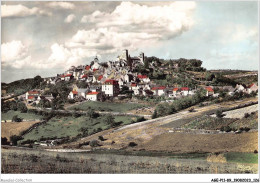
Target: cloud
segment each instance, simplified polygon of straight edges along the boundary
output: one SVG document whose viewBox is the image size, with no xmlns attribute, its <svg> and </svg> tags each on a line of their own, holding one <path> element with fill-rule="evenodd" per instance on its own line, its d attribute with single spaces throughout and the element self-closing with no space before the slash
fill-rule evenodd
<svg viewBox="0 0 260 183">
<path fill-rule="evenodd" d="M 36 7 L 30 8 L 27 7 L 20 4 L 16 5 L 1 5 L 1 14 L 2 18 L 9 17 L 23 17 L 35 15 L 51 15 L 51 13 L 44 10 L 42 10 Z"/>
<path fill-rule="evenodd" d="M 130 2 L 123 2 L 118 6 L 116 7 L 112 13 L 108 13 L 104 12 L 96 11 L 89 15 L 82 16 L 81 22 L 90 23 L 95 23 L 97 27 L 117 27 L 121 29 L 121 31 L 128 31 L 152 33 L 152 34 L 161 32 L 162 31 L 164 32 L 164 36 L 162 38 L 168 39 L 174 37 L 191 28 L 194 23 L 192 16 L 192 12 L 196 7 L 196 2 L 173 2 L 168 5 L 154 6 L 141 5 Z"/>
<path fill-rule="evenodd" d="M 161 40 L 171 39 L 190 29 L 194 25 L 193 12 L 196 7 L 196 2 L 171 2 L 171 3 L 153 6 L 142 5 L 131 2 L 123 2 L 110 13 L 98 11 L 98 10 L 88 15 L 84 15 L 81 19 L 81 23 L 87 23 L 94 24 L 96 28 L 88 30 L 78 30 L 76 34 L 65 45 L 69 47 L 81 47 L 98 50 L 101 53 L 110 53 L 127 48 L 130 50 L 134 50 L 138 47 L 140 48 L 155 44 Z"/>
<path fill-rule="evenodd" d="M 28 47 L 27 47 L 20 41 L 15 40 L 10 42 L 4 43 L 1 46 L 1 55 L 2 65 L 5 66 L 10 66 L 16 68 L 20 68 L 24 66 L 30 62 L 31 58 L 31 57 L 28 52 Z"/>
<path fill-rule="evenodd" d="M 75 20 L 76 16 L 73 14 L 68 15 L 65 19 L 64 22 L 69 23 L 70 23 Z"/>
<path fill-rule="evenodd" d="M 1 46 L 1 58 L 3 62 L 6 62 L 23 58 L 27 56 L 28 54 L 28 48 L 24 45 L 23 45 L 21 41 L 13 40 L 15 41 L 4 43 Z"/>
<path fill-rule="evenodd" d="M 47 5 L 52 8 L 65 9 L 74 9 L 75 7 L 75 5 L 73 3 L 69 2 L 51 2 Z"/>
<path fill-rule="evenodd" d="M 62 68 L 66 69 L 73 65 L 79 65 L 84 63 L 85 61 L 86 63 L 86 58 L 88 58 L 92 57 L 92 58 L 97 55 L 97 52 L 95 51 L 82 48 L 67 48 L 63 45 L 61 45 L 56 43 L 51 46 L 51 50 L 52 52 L 50 56 L 44 65 L 41 66 L 44 68 Z"/>
</svg>

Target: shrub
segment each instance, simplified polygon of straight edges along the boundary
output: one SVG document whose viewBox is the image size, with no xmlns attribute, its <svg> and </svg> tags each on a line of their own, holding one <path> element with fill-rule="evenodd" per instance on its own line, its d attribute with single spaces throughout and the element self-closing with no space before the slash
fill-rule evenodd
<svg viewBox="0 0 260 183">
<path fill-rule="evenodd" d="M 7 139 L 6 137 L 1 137 L 1 145 L 9 145 L 10 144 Z"/>
<path fill-rule="evenodd" d="M 89 145 L 92 147 L 96 147 L 100 146 L 98 140 L 93 140 L 91 141 L 90 141 Z"/>
<path fill-rule="evenodd" d="M 217 110 L 216 113 L 216 117 L 221 118 L 223 117 L 223 113 L 222 110 Z"/>
<path fill-rule="evenodd" d="M 195 111 L 194 107 L 193 107 L 189 109 L 189 112 L 194 112 Z"/>
<path fill-rule="evenodd" d="M 143 117 L 137 117 L 136 122 L 140 122 L 145 121 L 147 120 L 142 116 Z"/>
<path fill-rule="evenodd" d="M 105 140 L 103 136 L 100 136 L 97 138 L 101 141 L 105 141 Z"/>
<path fill-rule="evenodd" d="M 225 131 L 226 132 L 231 132 L 231 128 L 228 126 L 226 126 Z"/>
<path fill-rule="evenodd" d="M 157 117 L 157 112 L 156 109 L 152 115 L 152 119 L 158 118 Z"/>
<path fill-rule="evenodd" d="M 80 117 L 81 115 L 81 114 L 75 111 L 73 113 L 73 117 L 76 118 Z"/>
<path fill-rule="evenodd" d="M 245 113 L 244 116 L 246 118 L 247 118 L 251 115 L 249 113 Z"/>
<path fill-rule="evenodd" d="M 10 140 L 12 144 L 12 145 L 16 146 L 18 141 L 24 139 L 20 136 L 12 135 L 10 138 Z"/>
<path fill-rule="evenodd" d="M 245 127 L 244 129 L 247 133 L 250 129 L 249 127 Z"/>
<path fill-rule="evenodd" d="M 22 118 L 19 118 L 16 114 L 14 117 L 13 115 L 12 122 L 21 122 L 22 120 Z"/>
<path fill-rule="evenodd" d="M 139 144 L 134 143 L 136 142 L 131 142 L 127 145 L 130 147 L 134 147 L 138 145 Z"/>
<path fill-rule="evenodd" d="M 254 150 L 255 155 L 257 153 L 259 152 L 256 150 Z"/>
</svg>

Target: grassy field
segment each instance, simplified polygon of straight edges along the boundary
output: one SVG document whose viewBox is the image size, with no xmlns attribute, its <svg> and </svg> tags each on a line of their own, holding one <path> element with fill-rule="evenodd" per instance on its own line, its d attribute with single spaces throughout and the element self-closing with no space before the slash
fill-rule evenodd
<svg viewBox="0 0 260 183">
<path fill-rule="evenodd" d="M 257 173 L 258 168 L 257 164 L 249 164 L 233 163 L 225 162 L 227 163 L 209 162 L 207 160 L 189 159 L 177 159 L 170 156 L 167 157 L 163 156 L 156 157 L 144 156 L 122 155 L 102 153 L 104 154 L 97 154 L 93 152 L 75 153 L 68 153 L 50 152 L 32 149 L 28 150 L 20 149 L 2 149 L 1 173 L 80 173 L 97 174 L 108 173 L 112 174 L 119 173 L 133 173 L 137 174 L 150 173 L 172 174 L 187 173 L 195 173 L 202 174 L 209 173 L 213 174 L 220 173 Z"/>
<path fill-rule="evenodd" d="M 231 123 L 235 121 L 235 119 L 218 118 L 207 116 L 203 116 L 198 118 L 194 120 L 193 120 L 187 124 L 186 123 L 183 127 L 185 128 L 196 129 L 215 130 L 220 129 L 222 125 L 223 126 L 226 126 Z"/>
<path fill-rule="evenodd" d="M 17 115 L 19 117 L 26 120 L 33 119 L 39 119 L 43 116 L 33 114 L 31 113 L 21 113 L 20 111 L 16 111 L 10 110 L 8 112 L 4 113 L 2 111 L 1 116 L 1 120 L 12 120 L 13 116 Z"/>
<path fill-rule="evenodd" d="M 5 137 L 9 140 L 12 135 L 18 135 L 23 131 L 29 128 L 34 124 L 39 122 L 39 121 L 37 122 L 18 122 L 20 123 L 15 122 L 1 123 L 1 137 Z"/>
<path fill-rule="evenodd" d="M 235 152 L 232 152 L 228 153 L 224 154 L 224 155 L 226 158 L 228 162 L 243 163 L 252 163 L 257 164 L 258 162 L 258 154 L 256 153 L 257 154 L 251 153 L 245 153 Z"/>
<path fill-rule="evenodd" d="M 257 129 L 258 127 L 258 114 L 256 113 L 252 114 L 250 114 L 250 116 L 246 118 L 245 117 L 241 119 L 229 118 L 219 118 L 207 116 L 207 115 L 191 120 L 181 127 L 184 127 L 182 128 L 195 129 L 201 129 L 212 130 L 216 130 L 221 128 L 221 126 L 229 126 L 229 127 L 234 129 L 238 129 L 242 127 L 247 127 L 251 129 Z M 169 125 L 166 127 L 170 127 L 170 125 Z"/>
<path fill-rule="evenodd" d="M 26 140 L 37 140 L 37 141 L 41 138 L 61 138 L 69 136 L 70 137 L 75 137 L 80 134 L 89 135 L 94 133 L 98 131 L 104 130 L 110 128 L 110 124 L 107 124 L 105 116 L 104 115 L 97 118 L 90 118 L 85 116 L 77 117 L 79 118 L 69 117 L 57 118 L 53 118 L 45 124 L 41 125 L 36 129 L 34 129 L 29 133 L 24 136 L 24 139 L 20 142 L 22 142 Z M 122 116 L 115 116 L 114 118 L 115 122 L 118 122 L 123 121 L 122 125 L 131 123 L 135 118 L 136 117 Z"/>
<path fill-rule="evenodd" d="M 68 108 L 68 109 L 72 110 L 76 108 L 76 109 L 83 110 L 83 111 L 88 109 L 89 107 L 95 110 L 99 111 L 103 111 L 120 112 L 127 112 L 131 110 L 143 107 L 145 107 L 145 105 L 144 104 L 132 103 L 119 103 L 101 102 L 97 102 L 89 101 L 84 103 Z"/>
</svg>

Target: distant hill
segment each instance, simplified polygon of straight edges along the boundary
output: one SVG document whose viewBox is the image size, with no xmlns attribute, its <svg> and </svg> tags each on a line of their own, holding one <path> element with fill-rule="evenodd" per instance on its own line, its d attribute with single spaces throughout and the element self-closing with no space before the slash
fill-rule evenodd
<svg viewBox="0 0 260 183">
<path fill-rule="evenodd" d="M 21 94 L 31 89 L 33 89 L 39 87 L 41 82 L 44 81 L 42 80 L 44 79 L 39 76 L 35 76 L 37 77 L 27 79 L 23 79 L 12 82 L 8 84 L 6 83 L 1 83 L 2 90 L 6 90 L 7 93 Z"/>
</svg>

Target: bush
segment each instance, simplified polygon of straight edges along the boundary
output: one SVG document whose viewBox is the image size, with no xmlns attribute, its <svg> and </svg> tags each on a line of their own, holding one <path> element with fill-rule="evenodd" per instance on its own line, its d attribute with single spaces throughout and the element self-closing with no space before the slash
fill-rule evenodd
<svg viewBox="0 0 260 183">
<path fill-rule="evenodd" d="M 97 113 L 94 111 L 95 110 L 90 108 L 87 112 L 87 116 L 91 118 L 95 118 L 99 117 L 99 113 Z"/>
<path fill-rule="evenodd" d="M 226 126 L 225 131 L 226 132 L 231 132 L 232 129 L 228 126 Z"/>
<path fill-rule="evenodd" d="M 1 137 L 1 145 L 9 145 L 10 144 L 7 139 L 6 137 Z"/>
<path fill-rule="evenodd" d="M 138 145 L 139 144 L 134 143 L 136 142 L 131 142 L 127 145 L 130 147 L 134 147 Z"/>
<path fill-rule="evenodd" d="M 101 141 L 105 141 L 105 140 L 103 136 L 100 136 L 97 138 Z"/>
<path fill-rule="evenodd" d="M 12 144 L 12 145 L 16 146 L 18 141 L 24 139 L 20 136 L 12 135 L 10 138 L 10 140 Z"/>
<path fill-rule="evenodd" d="M 14 117 L 13 115 L 12 122 L 22 122 L 22 118 L 19 118 L 16 114 Z"/>
<path fill-rule="evenodd" d="M 81 115 L 81 114 L 75 111 L 73 113 L 73 117 L 76 118 L 80 117 Z"/>
<path fill-rule="evenodd" d="M 156 109 L 152 115 L 152 119 L 154 119 L 158 117 L 157 114 L 157 112 Z"/>
<path fill-rule="evenodd" d="M 249 127 L 245 127 L 244 129 L 247 133 L 250 129 Z"/>
<path fill-rule="evenodd" d="M 189 109 L 189 112 L 194 112 L 195 111 L 194 107 L 193 107 Z"/>
<path fill-rule="evenodd" d="M 217 110 L 216 113 L 216 117 L 221 118 L 223 117 L 223 113 L 222 110 Z"/>
<path fill-rule="evenodd" d="M 247 118 L 251 115 L 249 113 L 245 113 L 244 116 L 246 118 Z"/>
<path fill-rule="evenodd" d="M 147 120 L 142 116 L 143 117 L 137 117 L 136 122 L 140 122 L 145 121 Z"/>
<path fill-rule="evenodd" d="M 93 140 L 91 141 L 90 141 L 89 145 L 92 147 L 96 147 L 100 146 L 98 140 Z"/>
<path fill-rule="evenodd" d="M 68 103 L 73 104 L 75 103 L 75 100 L 74 99 L 70 99 L 69 98 Z"/>
<path fill-rule="evenodd" d="M 25 104 L 26 103 L 20 102 L 17 104 L 17 108 L 20 112 L 21 110 L 21 113 L 27 113 L 27 109 L 28 110 Z"/>
</svg>

